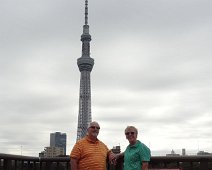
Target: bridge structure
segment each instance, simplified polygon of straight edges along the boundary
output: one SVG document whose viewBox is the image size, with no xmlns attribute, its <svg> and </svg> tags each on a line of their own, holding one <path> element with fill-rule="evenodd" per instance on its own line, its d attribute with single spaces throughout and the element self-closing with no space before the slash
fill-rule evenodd
<svg viewBox="0 0 212 170">
<path fill-rule="evenodd" d="M 59 157 L 50 158 L 34 157 L 17 155 L 5 154 L 0 154 L 0 170 L 71 170 L 70 165 L 70 160 L 69 156 Z M 197 156 L 199 155 L 195 156 L 152 156 L 149 165 L 149 170 L 212 170 L 212 156 L 210 155 L 203 155 Z M 108 162 L 107 166 L 107 170 L 123 170 L 123 159 L 119 159 L 121 160 L 118 160 L 116 165 L 110 165 Z"/>
</svg>

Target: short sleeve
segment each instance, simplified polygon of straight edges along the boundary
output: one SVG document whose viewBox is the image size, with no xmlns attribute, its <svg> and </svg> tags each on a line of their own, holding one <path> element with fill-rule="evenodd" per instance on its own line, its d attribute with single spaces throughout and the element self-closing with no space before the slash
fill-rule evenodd
<svg viewBox="0 0 212 170">
<path fill-rule="evenodd" d="M 70 155 L 71 158 L 80 159 L 81 155 L 81 153 L 80 144 L 78 143 L 76 143 L 73 148 Z"/>
<path fill-rule="evenodd" d="M 140 151 L 141 161 L 148 161 L 149 163 L 151 156 L 150 149 L 145 145 L 143 144 L 141 147 Z"/>
</svg>

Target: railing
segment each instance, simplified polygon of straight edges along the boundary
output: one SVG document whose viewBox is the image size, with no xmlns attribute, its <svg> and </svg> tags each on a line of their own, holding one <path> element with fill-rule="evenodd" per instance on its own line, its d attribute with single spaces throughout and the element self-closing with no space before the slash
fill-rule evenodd
<svg viewBox="0 0 212 170">
<path fill-rule="evenodd" d="M 5 154 L 0 154 L 0 170 L 70 170 L 70 158 L 68 157 L 60 157 L 48 158 L 34 157 L 24 156 Z"/>
<path fill-rule="evenodd" d="M 156 157 L 152 157 L 150 164 L 150 167 L 156 168 L 154 167 L 161 168 L 159 167 L 166 168 L 179 168 L 183 170 L 212 170 L 212 156 L 206 155 L 202 156 L 170 156 Z"/>
<path fill-rule="evenodd" d="M 4 154 L 0 154 L 0 170 L 70 170 L 70 160 L 69 156 L 65 157 L 45 158 L 33 157 L 14 155 Z M 212 170 L 212 156 L 153 156 L 150 161 L 149 170 L 154 169 L 170 169 L 191 170 Z M 117 165 L 116 166 L 110 165 L 107 170 L 123 170 L 123 159 L 122 161 L 121 159 L 117 161 Z"/>
</svg>

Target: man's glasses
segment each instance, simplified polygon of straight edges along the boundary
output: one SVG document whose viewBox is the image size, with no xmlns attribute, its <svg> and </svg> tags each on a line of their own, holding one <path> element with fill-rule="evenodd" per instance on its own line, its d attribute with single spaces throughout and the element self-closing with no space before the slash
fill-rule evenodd
<svg viewBox="0 0 212 170">
<path fill-rule="evenodd" d="M 100 128 L 101 127 L 95 126 L 90 126 L 90 128 L 99 130 Z"/>
<path fill-rule="evenodd" d="M 129 134 L 133 135 L 136 133 L 134 132 L 126 132 L 125 135 L 131 135 Z"/>
</svg>

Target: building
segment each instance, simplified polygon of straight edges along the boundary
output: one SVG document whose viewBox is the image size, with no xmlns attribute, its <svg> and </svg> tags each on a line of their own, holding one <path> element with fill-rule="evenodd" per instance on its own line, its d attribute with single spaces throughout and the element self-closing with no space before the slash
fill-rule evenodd
<svg viewBox="0 0 212 170">
<path fill-rule="evenodd" d="M 182 150 L 182 156 L 186 156 L 186 149 L 184 147 Z"/>
<path fill-rule="evenodd" d="M 170 154 L 166 154 L 166 156 L 180 156 L 180 154 L 176 154 L 174 150 L 172 149 L 171 153 Z"/>
<path fill-rule="evenodd" d="M 45 153 L 45 151 L 41 151 L 39 154 L 39 157 L 44 157 Z"/>
<path fill-rule="evenodd" d="M 66 138 L 66 133 L 56 132 L 55 133 L 51 133 L 50 136 L 50 147 L 57 147 L 57 148 L 59 147 L 63 149 L 63 155 L 66 155 L 66 142 L 67 136 Z M 47 146 L 46 148 L 48 148 Z"/>
<path fill-rule="evenodd" d="M 80 86 L 79 105 L 78 123 L 77 132 L 77 141 L 85 136 L 87 132 L 87 128 L 89 124 L 92 120 L 91 113 L 91 93 L 90 78 L 90 74 L 92 70 L 94 63 L 94 59 L 90 57 L 90 47 L 91 35 L 89 34 L 88 15 L 88 0 L 85 0 L 85 23 L 83 27 L 83 34 L 81 35 L 82 47 L 82 55 L 81 57 L 77 59 L 77 63 L 80 73 L 81 71 Z"/>
<path fill-rule="evenodd" d="M 115 146 L 111 149 L 113 153 L 117 154 L 121 152 L 121 150 L 120 146 Z"/>
<path fill-rule="evenodd" d="M 64 153 L 64 149 L 61 147 L 45 147 L 44 152 L 44 157 L 55 157 L 65 155 Z"/>
<path fill-rule="evenodd" d="M 199 156 L 202 155 L 212 155 L 212 153 L 207 152 L 203 151 L 198 151 L 197 155 Z"/>
</svg>

